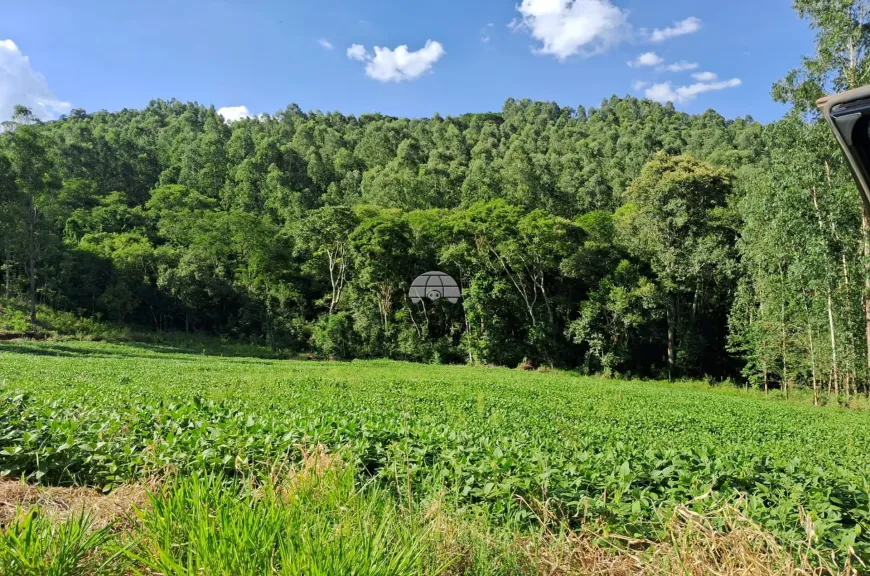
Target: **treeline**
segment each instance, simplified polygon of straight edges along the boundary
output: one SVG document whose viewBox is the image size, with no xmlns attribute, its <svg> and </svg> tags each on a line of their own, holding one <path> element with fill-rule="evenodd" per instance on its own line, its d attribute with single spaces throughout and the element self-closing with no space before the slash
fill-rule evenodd
<svg viewBox="0 0 870 576">
<path fill-rule="evenodd" d="M 859 193 L 827 126 L 823 122 L 806 123 L 794 116 L 767 128 L 770 152 L 760 164 L 744 172 L 736 205 L 739 220 L 740 275 L 730 317 L 729 351 L 745 361 L 743 372 L 757 387 L 805 385 L 812 388 L 816 399 L 823 392 L 851 396 L 863 390 L 870 394 L 867 383 L 870 354 L 870 307 L 868 285 L 870 258 L 867 214 L 863 214 Z"/>
<path fill-rule="evenodd" d="M 59 121 L 41 124 L 21 109 L 0 140 L 4 197 L 3 262 L 8 295 L 28 295 L 51 306 L 166 330 L 208 331 L 298 348 L 311 346 L 336 357 L 387 356 L 419 360 L 466 361 L 515 365 L 523 360 L 623 373 L 725 374 L 733 367 L 725 351 L 727 316 L 734 284 L 734 230 L 723 215 L 732 189 L 732 172 L 764 155 L 763 127 L 747 118 L 729 122 L 713 112 L 693 117 L 649 101 L 614 98 L 591 110 L 564 108 L 548 103 L 509 100 L 501 114 L 415 120 L 302 112 L 294 106 L 272 117 L 225 124 L 213 109 L 176 102 L 153 102 L 145 110 L 90 114 L 77 110 Z M 464 305 L 412 306 L 404 295 L 416 275 L 437 268 L 462 282 Z M 693 241 L 711 242 L 700 251 Z M 659 182 L 667 173 L 672 185 Z"/>
<path fill-rule="evenodd" d="M 226 124 L 212 107 L 157 100 L 141 111 L 87 113 L 79 109 L 55 122 L 40 123 L 22 108 L 0 136 L 0 252 L 5 296 L 29 301 L 35 303 L 162 331 L 208 332 L 341 358 L 388 357 L 424 361 L 554 365 L 620 375 L 739 377 L 760 387 L 805 387 L 850 396 L 869 390 L 870 324 L 867 224 L 855 187 L 826 127 L 805 114 L 830 77 L 813 76 L 826 65 L 811 60 L 807 73 L 796 71 L 776 86 L 776 97 L 793 104 L 796 112 L 766 127 L 746 117 L 730 121 L 712 111 L 693 116 L 647 100 L 614 97 L 589 110 L 539 102 L 508 100 L 501 112 L 418 120 L 302 111 L 293 105 L 278 114 Z M 442 302 L 413 305 L 406 296 L 411 280 L 430 269 L 448 272 L 462 284 L 462 306 Z M 854 60 L 851 78 L 860 80 L 864 60 Z"/>
</svg>

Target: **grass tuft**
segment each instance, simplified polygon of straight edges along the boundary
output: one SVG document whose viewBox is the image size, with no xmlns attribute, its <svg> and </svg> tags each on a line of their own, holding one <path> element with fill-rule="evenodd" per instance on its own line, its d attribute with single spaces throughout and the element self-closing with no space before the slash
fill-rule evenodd
<svg viewBox="0 0 870 576">
<path fill-rule="evenodd" d="M 261 481 L 229 479 L 216 475 L 197 475 L 181 478 L 161 492 L 152 495 L 149 506 L 141 512 L 136 546 L 127 554 L 135 564 L 148 570 L 170 576 L 197 574 L 236 576 L 270 574 L 285 576 L 354 574 L 361 576 L 392 576 L 438 574 L 444 570 L 423 563 L 433 535 L 429 527 L 411 515 L 403 514 L 389 494 L 373 485 L 360 489 L 355 485 L 355 472 L 322 452 L 304 459 L 302 465 L 280 478 L 269 477 Z"/>
<path fill-rule="evenodd" d="M 40 508 L 36 506 L 18 516 L 0 532 L 0 574 L 11 576 L 59 576 L 115 574 L 119 573 L 116 563 L 118 556 L 103 554 L 101 550 L 113 537 L 109 526 L 96 529 L 90 515 L 83 511 L 63 521 L 54 521 L 40 513 Z"/>
</svg>

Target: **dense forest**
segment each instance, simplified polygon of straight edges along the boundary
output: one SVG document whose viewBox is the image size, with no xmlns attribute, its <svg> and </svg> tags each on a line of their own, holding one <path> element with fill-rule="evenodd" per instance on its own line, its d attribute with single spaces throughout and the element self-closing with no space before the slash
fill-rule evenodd
<svg viewBox="0 0 870 576">
<path fill-rule="evenodd" d="M 818 53 L 774 86 L 774 97 L 794 108 L 783 120 L 765 126 L 749 118 L 726 119 L 712 110 L 693 116 L 648 100 L 613 97 L 590 109 L 510 98 L 499 113 L 416 119 L 301 111 L 295 104 L 274 114 L 228 123 L 211 107 L 175 101 L 153 101 L 144 109 L 89 113 L 79 109 L 53 122 L 40 122 L 21 106 L 0 135 L 0 253 L 4 297 L 29 302 L 37 328 L 36 303 L 143 328 L 212 333 L 340 358 L 387 357 L 422 361 L 552 365 L 620 375 L 737 377 L 760 387 L 806 386 L 849 396 L 870 390 L 870 319 L 867 216 L 833 138 L 812 111 L 817 95 L 866 83 L 868 24 L 863 0 L 821 7 L 815 2 L 796 0 L 795 7 L 817 32 Z M 447 272 L 462 284 L 463 303 L 411 303 L 406 295 L 413 278 L 431 269 Z"/>
</svg>

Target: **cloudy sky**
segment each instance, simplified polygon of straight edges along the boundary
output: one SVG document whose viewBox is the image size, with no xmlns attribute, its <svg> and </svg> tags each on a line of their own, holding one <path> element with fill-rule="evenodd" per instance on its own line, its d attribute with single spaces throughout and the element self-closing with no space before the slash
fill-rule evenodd
<svg viewBox="0 0 870 576">
<path fill-rule="evenodd" d="M 785 109 L 770 100 L 770 85 L 813 50 L 813 36 L 790 8 L 790 0 L 658 0 L 441 0 L 434 2 L 399 0 L 222 0 L 80 1 L 4 0 L 0 4 L 0 121 L 8 118 L 15 103 L 27 104 L 40 118 L 52 118 L 78 107 L 89 111 L 144 107 L 153 98 L 175 98 L 216 105 L 228 119 L 276 111 L 293 102 L 306 109 L 419 117 L 499 110 L 507 97 L 555 101 L 563 105 L 595 106 L 615 93 L 673 102 L 678 109 L 699 113 L 711 107 L 730 117 L 749 114 L 765 123 L 779 118 Z"/>
</svg>

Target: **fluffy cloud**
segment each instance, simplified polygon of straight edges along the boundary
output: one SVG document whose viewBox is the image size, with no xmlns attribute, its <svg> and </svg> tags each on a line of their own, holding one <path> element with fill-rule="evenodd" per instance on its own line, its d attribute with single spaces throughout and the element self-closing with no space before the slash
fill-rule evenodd
<svg viewBox="0 0 870 576">
<path fill-rule="evenodd" d="M 694 99 L 700 94 L 712 91 L 716 91 L 739 86 L 743 83 L 739 78 L 734 78 L 729 80 L 717 82 L 700 82 L 690 85 L 673 88 L 671 82 L 660 83 L 654 84 L 645 90 L 645 96 L 649 99 L 663 103 L 670 101 L 677 103 L 685 103 Z"/>
<path fill-rule="evenodd" d="M 366 62 L 366 75 L 381 82 L 398 82 L 416 79 L 431 70 L 434 64 L 446 53 L 443 47 L 439 42 L 428 40 L 422 49 L 411 52 L 405 44 L 394 49 L 375 46 L 373 55 L 369 53 L 364 46 L 354 44 L 347 50 L 348 57 L 354 60 Z"/>
<path fill-rule="evenodd" d="M 224 118 L 225 122 L 230 123 L 243 119 L 254 117 L 249 111 L 246 106 L 236 106 L 234 107 L 223 107 L 218 109 L 217 113 Z"/>
<path fill-rule="evenodd" d="M 699 66 L 699 64 L 683 60 L 683 61 L 678 62 L 663 66 L 660 67 L 659 70 L 663 70 L 671 72 L 680 72 L 697 69 Z"/>
<path fill-rule="evenodd" d="M 364 46 L 358 44 L 354 44 L 347 49 L 347 54 L 348 58 L 359 61 L 365 60 L 367 56 L 367 52 Z"/>
<path fill-rule="evenodd" d="M 640 91 L 644 89 L 645 87 L 649 85 L 649 82 L 640 80 L 638 80 L 633 82 L 632 87 L 634 91 Z"/>
<path fill-rule="evenodd" d="M 29 108 L 35 116 L 43 120 L 49 120 L 69 111 L 71 107 L 70 103 L 60 101 L 48 87 L 46 80 L 40 73 L 32 69 L 28 57 L 24 55 L 12 40 L 0 40 L 0 122 L 10 119 L 15 105 L 23 105 Z"/>
<path fill-rule="evenodd" d="M 588 55 L 605 50 L 619 42 L 624 36 L 628 28 L 627 13 L 614 5 L 608 0 L 524 0 L 517 8 L 522 17 L 510 24 L 515 29 L 524 29 L 543 44 L 535 51 L 541 54 L 552 55 L 561 60 L 577 54 Z"/>
<path fill-rule="evenodd" d="M 702 21 L 698 18 L 694 17 L 690 17 L 675 23 L 672 27 L 668 27 L 663 29 L 655 29 L 649 38 L 653 42 L 661 42 L 674 37 L 695 33 L 701 28 Z"/>
<path fill-rule="evenodd" d="M 664 60 L 655 53 L 653 52 L 648 52 L 638 56 L 635 60 L 628 62 L 629 67 L 642 67 L 655 66 L 661 64 Z"/>
<path fill-rule="evenodd" d="M 691 76 L 698 81 L 705 82 L 711 82 L 717 80 L 717 74 L 710 72 L 699 72 L 701 73 L 696 73 Z"/>
<path fill-rule="evenodd" d="M 330 50 L 334 49 L 334 47 L 332 43 L 325 39 L 319 39 L 318 42 L 322 47 L 328 50 Z"/>
</svg>

